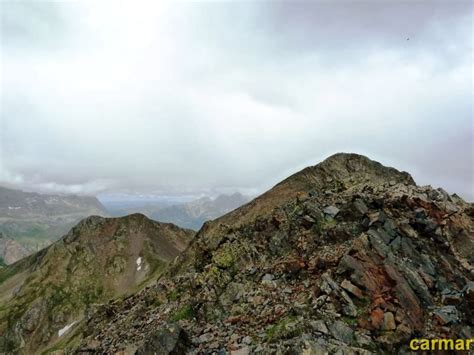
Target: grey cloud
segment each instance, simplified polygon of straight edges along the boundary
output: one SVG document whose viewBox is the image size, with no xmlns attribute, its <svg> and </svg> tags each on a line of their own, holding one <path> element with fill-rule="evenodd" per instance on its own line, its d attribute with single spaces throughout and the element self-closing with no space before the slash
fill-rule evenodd
<svg viewBox="0 0 474 355">
<path fill-rule="evenodd" d="M 120 8 L 106 2 L 45 2 L 31 7 L 25 2 L 20 6 L 2 3 L 2 85 L 0 183 L 24 188 L 79 193 L 187 193 L 239 189 L 243 191 L 262 191 L 303 166 L 314 164 L 336 151 L 352 151 L 362 153 L 386 163 L 412 172 L 417 182 L 438 184 L 473 200 L 472 57 L 472 3 L 443 3 L 318 2 L 147 3 L 147 7 L 127 2 Z"/>
</svg>

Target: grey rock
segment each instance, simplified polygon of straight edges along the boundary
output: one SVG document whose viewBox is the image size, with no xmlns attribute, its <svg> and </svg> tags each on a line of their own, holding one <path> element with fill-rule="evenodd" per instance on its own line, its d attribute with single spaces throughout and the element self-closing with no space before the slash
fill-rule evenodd
<svg viewBox="0 0 474 355">
<path fill-rule="evenodd" d="M 410 286 L 426 305 L 432 305 L 433 301 L 432 297 L 426 285 L 423 280 L 416 271 L 412 270 L 411 266 L 400 264 L 401 271 L 405 276 Z"/>
<path fill-rule="evenodd" d="M 205 343 L 211 341 L 213 339 L 213 335 L 210 333 L 204 333 L 198 337 L 198 342 L 201 343 Z"/>
<path fill-rule="evenodd" d="M 135 354 L 138 355 L 158 354 L 169 355 L 176 355 L 186 353 L 187 348 L 191 345 L 188 337 L 184 330 L 179 325 L 173 324 L 172 325 L 168 325 L 162 328 L 152 335 L 148 337 L 143 345 L 136 350 Z"/>
<path fill-rule="evenodd" d="M 327 215 L 333 217 L 334 217 L 338 214 L 340 210 L 337 207 L 333 206 L 329 206 L 325 208 L 324 208 L 323 212 Z"/>
<path fill-rule="evenodd" d="M 370 346 L 373 344 L 373 340 L 367 335 L 356 332 L 354 335 L 355 337 L 355 342 L 361 346 Z"/>
<path fill-rule="evenodd" d="M 233 282 L 231 282 L 224 291 L 219 298 L 220 301 L 223 306 L 228 306 L 232 304 L 233 302 L 238 301 L 241 297 L 244 290 L 244 285 L 239 283 Z"/>
<path fill-rule="evenodd" d="M 344 322 L 340 321 L 335 321 L 334 323 L 330 324 L 329 325 L 329 329 L 333 337 L 347 344 L 351 343 L 354 337 L 354 331 L 347 325 Z"/>
<path fill-rule="evenodd" d="M 414 247 L 413 243 L 410 238 L 403 237 L 401 241 L 401 249 L 404 254 L 412 259 L 416 257 L 417 253 L 415 250 L 415 245 Z"/>
<path fill-rule="evenodd" d="M 390 249 L 377 232 L 373 230 L 369 230 L 368 232 L 370 244 L 371 244 L 372 248 L 374 248 L 380 256 L 384 257 L 388 256 L 387 255 L 390 251 Z"/>
<path fill-rule="evenodd" d="M 274 276 L 271 274 L 265 274 L 262 278 L 262 282 L 270 282 L 274 280 Z"/>
<path fill-rule="evenodd" d="M 459 313 L 455 306 L 451 305 L 449 305 L 437 309 L 433 312 L 437 320 L 443 325 L 447 325 L 451 324 L 458 323 L 460 319 L 459 317 Z"/>
<path fill-rule="evenodd" d="M 250 354 L 250 350 L 248 346 L 244 346 L 239 349 L 231 351 L 230 354 L 233 355 L 248 355 Z"/>
<path fill-rule="evenodd" d="M 400 250 L 401 246 L 401 238 L 402 237 L 398 236 L 390 243 L 390 247 L 394 253 Z"/>
<path fill-rule="evenodd" d="M 316 320 L 310 322 L 311 327 L 316 331 L 323 334 L 328 334 L 329 332 L 329 331 L 324 321 L 322 320 Z"/>
<path fill-rule="evenodd" d="M 365 204 L 361 199 L 356 199 L 353 203 L 354 208 L 361 214 L 363 215 L 367 214 L 369 210 Z"/>
<path fill-rule="evenodd" d="M 421 263 L 422 261 L 421 267 L 423 271 L 432 276 L 434 276 L 436 275 L 436 271 L 434 266 L 429 256 L 425 254 L 422 254 L 421 257 Z"/>
<path fill-rule="evenodd" d="M 248 345 L 252 343 L 252 338 L 250 336 L 246 336 L 240 341 L 243 343 Z"/>
<path fill-rule="evenodd" d="M 390 239 L 396 236 L 396 229 L 397 227 L 394 221 L 390 219 L 387 219 L 384 224 L 383 226 L 383 230 L 391 237 Z"/>
</svg>

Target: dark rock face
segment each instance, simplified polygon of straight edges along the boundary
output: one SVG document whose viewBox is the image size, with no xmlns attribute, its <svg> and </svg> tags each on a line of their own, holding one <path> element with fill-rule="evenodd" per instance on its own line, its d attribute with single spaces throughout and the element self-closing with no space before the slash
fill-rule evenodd
<svg viewBox="0 0 474 355">
<path fill-rule="evenodd" d="M 337 154 L 317 166 L 305 169 L 246 205 L 213 222 L 205 224 L 186 251 L 177 258 L 156 284 L 124 300 L 102 305 L 85 323 L 82 343 L 73 349 L 80 351 L 94 341 L 96 353 L 130 352 L 131 347 L 156 351 L 169 339 L 171 347 L 185 343 L 177 340 L 175 335 L 184 331 L 188 338 L 186 353 L 234 352 L 239 353 L 300 353 L 309 354 L 334 353 L 363 354 L 404 352 L 411 337 L 428 338 L 470 336 L 472 325 L 474 225 L 471 205 L 440 190 L 417 186 L 409 175 L 354 154 Z M 175 322 L 181 329 L 171 336 L 166 329 Z"/>
<path fill-rule="evenodd" d="M 181 327 L 177 325 L 169 325 L 164 327 L 148 337 L 144 344 L 134 353 L 137 355 L 149 355 L 153 354 L 172 355 L 177 355 L 184 354 L 191 344 L 187 336 L 187 335 Z"/>
</svg>

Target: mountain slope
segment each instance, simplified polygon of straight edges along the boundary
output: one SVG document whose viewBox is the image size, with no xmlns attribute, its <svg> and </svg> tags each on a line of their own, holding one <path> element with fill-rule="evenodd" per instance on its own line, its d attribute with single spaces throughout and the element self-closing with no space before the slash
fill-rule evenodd
<svg viewBox="0 0 474 355">
<path fill-rule="evenodd" d="M 80 346 L 70 345 L 80 352 L 105 353 L 117 352 L 144 354 L 153 351 L 164 353 L 184 351 L 195 353 L 240 349 L 242 353 L 255 352 L 274 353 L 278 351 L 311 354 L 343 352 L 364 354 L 393 352 L 406 347 L 410 338 L 472 337 L 473 283 L 474 237 L 473 206 L 442 190 L 416 186 L 409 174 L 385 167 L 362 156 L 351 154 L 338 154 L 313 167 L 307 168 L 285 180 L 260 197 L 216 220 L 205 224 L 183 254 L 175 260 L 155 285 L 122 301 L 100 307 L 85 320 Z"/>
<path fill-rule="evenodd" d="M 0 270 L 0 353 L 17 351 L 27 354 L 36 353 L 64 339 L 84 316 L 84 312 L 95 304 L 134 292 L 162 271 L 167 262 L 176 257 L 186 246 L 194 233 L 170 224 L 159 223 L 151 220 L 142 215 L 136 214 L 120 218 L 105 218 L 94 216 L 84 219 L 60 240 L 47 248 Z"/>
<path fill-rule="evenodd" d="M 91 215 L 107 215 L 106 210 L 95 197 L 70 195 L 60 195 L 42 194 L 11 189 L 0 187 L 0 232 L 4 232 L 8 237 L 17 241 L 31 253 L 40 249 L 50 244 L 65 234 L 77 223 L 82 219 Z"/>
<path fill-rule="evenodd" d="M 6 237 L 1 231 L 0 233 L 0 261 L 3 261 L 7 265 L 11 264 L 20 259 L 30 254 L 31 253 L 16 241 Z"/>
</svg>

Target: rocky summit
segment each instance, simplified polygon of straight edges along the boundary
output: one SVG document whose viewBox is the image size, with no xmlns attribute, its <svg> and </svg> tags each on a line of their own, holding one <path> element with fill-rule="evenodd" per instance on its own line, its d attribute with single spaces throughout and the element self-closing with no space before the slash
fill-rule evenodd
<svg viewBox="0 0 474 355">
<path fill-rule="evenodd" d="M 156 279 L 169 261 L 173 260 L 186 246 L 195 232 L 182 229 L 174 225 L 155 222 L 138 213 L 122 218 L 105 218 L 94 216 L 86 218 L 77 225 L 65 236 L 50 246 L 11 265 L 0 269 L 0 354 L 9 354 L 13 353 L 30 354 L 48 352 L 61 347 L 63 343 L 76 341 L 75 334 L 81 326 L 83 318 L 97 305 L 119 297 L 126 297 L 137 292 L 151 280 Z"/>
<path fill-rule="evenodd" d="M 386 167 L 363 156 L 352 154 L 336 154 L 316 166 L 307 168 L 283 181 L 268 192 L 226 215 L 204 225 L 187 248 L 154 283 L 128 297 L 108 302 L 89 310 L 72 338 L 57 347 L 66 353 L 175 354 L 217 353 L 222 354 L 277 353 L 316 354 L 330 353 L 353 354 L 408 353 L 408 344 L 411 338 L 473 338 L 474 282 L 474 206 L 440 189 L 417 186 L 409 174 Z M 30 307 L 21 329 L 35 332 L 28 321 L 38 308 Z M 60 324 L 68 324 L 75 318 L 69 318 Z M 74 232 L 61 243 L 73 237 Z"/>
</svg>

